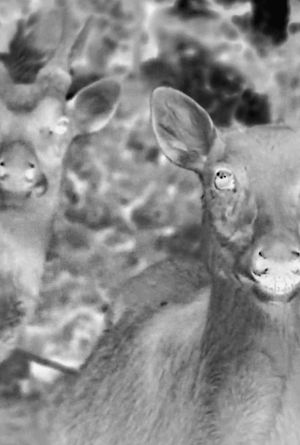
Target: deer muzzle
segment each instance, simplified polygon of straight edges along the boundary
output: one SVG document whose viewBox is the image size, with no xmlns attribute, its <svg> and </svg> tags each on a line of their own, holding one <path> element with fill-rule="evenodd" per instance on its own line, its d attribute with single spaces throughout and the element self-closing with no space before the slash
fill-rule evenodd
<svg viewBox="0 0 300 445">
<path fill-rule="evenodd" d="M 48 182 L 46 176 L 42 173 L 40 173 L 34 177 L 27 178 L 26 175 L 21 175 L 18 177 L 13 176 L 9 176 L 0 177 L 0 207 L 22 207 L 30 198 L 35 197 L 39 197 L 43 196 L 46 192 L 48 188 Z"/>
<path fill-rule="evenodd" d="M 259 293 L 264 295 L 269 300 L 280 302 L 288 302 L 297 294 L 300 287 L 300 249 L 297 244 L 286 240 L 271 239 L 269 238 L 262 242 L 255 250 L 252 256 L 251 273 Z"/>
</svg>

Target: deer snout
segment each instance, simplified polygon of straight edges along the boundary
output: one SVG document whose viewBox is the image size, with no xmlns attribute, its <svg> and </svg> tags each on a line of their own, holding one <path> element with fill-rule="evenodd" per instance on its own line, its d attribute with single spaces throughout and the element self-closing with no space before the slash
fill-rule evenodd
<svg viewBox="0 0 300 445">
<path fill-rule="evenodd" d="M 48 181 L 46 177 L 42 172 L 41 174 L 39 174 L 34 183 L 32 188 L 37 196 L 39 197 L 43 195 L 47 192 L 48 188 Z"/>
<path fill-rule="evenodd" d="M 25 196 L 32 191 L 35 182 L 35 178 L 32 177 L 23 172 L 18 172 L 18 174 L 7 173 L 0 176 L 0 186 L 2 190 L 12 193 Z"/>
<path fill-rule="evenodd" d="M 2 172 L 0 168 L 0 198 L 1 204 L 5 204 L 7 206 L 18 206 L 25 202 L 32 195 L 39 197 L 45 194 L 48 189 L 48 182 L 46 177 L 34 164 L 25 169 L 6 169 L 2 168 Z"/>
<path fill-rule="evenodd" d="M 26 171 L 25 171 L 23 179 L 23 184 L 24 188 L 31 192 L 34 191 L 36 196 L 41 196 L 46 193 L 46 192 L 48 188 L 48 182 L 46 176 L 42 173 L 40 171 L 37 166 L 33 165 L 35 164 L 30 164 Z"/>
<path fill-rule="evenodd" d="M 295 291 L 300 285 L 300 246 L 284 240 L 272 239 L 268 239 L 258 245 L 252 254 L 251 273 L 253 278 L 257 284 L 259 290 L 274 300 L 287 300 Z"/>
</svg>

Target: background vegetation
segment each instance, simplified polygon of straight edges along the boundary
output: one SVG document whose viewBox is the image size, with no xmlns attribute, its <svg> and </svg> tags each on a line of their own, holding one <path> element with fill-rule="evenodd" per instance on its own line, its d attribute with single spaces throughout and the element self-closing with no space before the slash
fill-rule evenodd
<svg viewBox="0 0 300 445">
<path fill-rule="evenodd" d="M 297 125 L 299 120 L 300 4 L 298 0 L 285 1 L 259 0 L 181 0 L 173 1 L 135 0 L 69 0 L 74 20 L 74 27 L 79 27 L 90 14 L 93 18 L 90 33 L 72 55 L 71 66 L 73 81 L 68 96 L 72 97 L 81 86 L 101 77 L 112 75 L 120 79 L 123 87 L 121 104 L 115 117 L 105 130 L 88 138 L 77 138 L 70 148 L 65 164 L 62 198 L 49 251 L 40 302 L 34 326 L 27 328 L 34 350 L 77 366 L 86 356 L 97 336 L 102 332 L 110 299 L 110 289 L 121 284 L 153 263 L 169 256 L 183 255 L 197 259 L 201 249 L 198 239 L 201 226 L 200 185 L 196 177 L 169 164 L 160 154 L 150 127 L 149 116 L 149 99 L 152 89 L 159 85 L 173 86 L 188 94 L 205 107 L 220 127 L 259 124 L 284 121 Z M 28 0 L 0 0 L 0 57 L 16 82 L 30 83 L 55 46 L 55 15 L 56 1 Z M 7 433 L 3 445 L 28 443 L 24 429 L 33 428 L 24 414 L 24 397 L 38 387 L 37 381 L 50 379 L 24 361 L 13 359 L 11 368 L 0 375 L 4 394 L 22 397 L 18 405 L 12 404 L 13 418 L 18 420 L 7 427 L 7 415 L 5 419 Z M 26 36 L 24 48 L 14 48 L 14 35 L 20 29 Z M 23 53 L 22 66 L 14 64 L 15 51 Z M 7 373 L 18 376 L 18 384 L 7 378 Z"/>
</svg>

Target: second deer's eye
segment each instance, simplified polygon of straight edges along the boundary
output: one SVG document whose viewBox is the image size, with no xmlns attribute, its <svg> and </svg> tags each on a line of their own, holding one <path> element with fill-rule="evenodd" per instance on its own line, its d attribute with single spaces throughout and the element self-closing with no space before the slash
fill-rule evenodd
<svg viewBox="0 0 300 445">
<path fill-rule="evenodd" d="M 235 190 L 235 179 L 233 174 L 230 170 L 222 168 L 215 172 L 214 183 L 215 187 L 219 190 L 227 190 L 231 191 Z"/>
</svg>

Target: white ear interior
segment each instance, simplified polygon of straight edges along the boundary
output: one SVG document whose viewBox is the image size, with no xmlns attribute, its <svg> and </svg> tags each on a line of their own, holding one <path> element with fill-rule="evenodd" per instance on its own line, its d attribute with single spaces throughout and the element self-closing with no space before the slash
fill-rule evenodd
<svg viewBox="0 0 300 445">
<path fill-rule="evenodd" d="M 212 120 L 205 110 L 191 98 L 179 91 L 169 87 L 159 87 L 153 91 L 151 103 L 152 125 L 157 141 L 163 152 L 170 161 L 183 168 L 189 169 L 197 172 L 201 172 L 206 161 L 209 152 L 217 136 L 217 133 Z"/>
<path fill-rule="evenodd" d="M 68 102 L 68 109 L 70 114 L 74 120 L 76 129 L 79 134 L 87 134 L 99 131 L 107 124 L 114 114 L 118 105 L 120 96 L 120 84 L 112 79 L 106 78 L 95 82 L 79 91 L 74 98 Z"/>
</svg>

